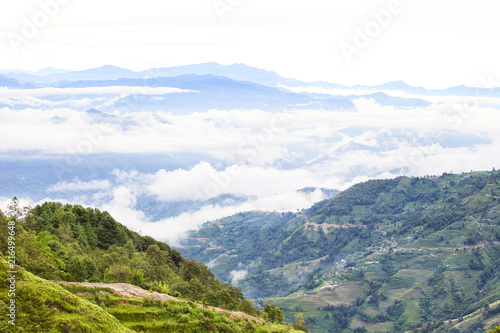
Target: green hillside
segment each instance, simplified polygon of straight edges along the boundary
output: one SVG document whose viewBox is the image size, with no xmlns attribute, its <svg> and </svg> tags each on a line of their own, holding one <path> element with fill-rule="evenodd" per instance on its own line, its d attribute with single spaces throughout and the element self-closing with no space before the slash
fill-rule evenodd
<svg viewBox="0 0 500 333">
<path fill-rule="evenodd" d="M 266 322 L 262 319 L 246 315 L 241 312 L 231 312 L 189 302 L 176 300 L 162 301 L 157 294 L 151 294 L 151 298 L 126 297 L 104 287 L 99 288 L 68 285 L 62 286 L 38 277 L 17 266 L 15 269 L 18 280 L 15 295 L 16 312 L 15 325 L 11 325 L 4 320 L 1 321 L 0 328 L 3 332 L 87 332 L 111 333 L 142 332 L 233 332 L 237 333 L 250 332 L 289 333 L 300 332 L 287 325 Z M 8 288 L 3 283 L 0 288 L 0 305 L 5 309 L 9 301 Z M 0 277 L 4 282 L 10 269 L 6 261 L 0 258 Z"/>
<path fill-rule="evenodd" d="M 115 333 L 124 332 L 133 332 L 125 327 L 114 317 L 100 307 L 78 297 L 49 281 L 40 278 L 28 272 L 18 266 L 16 276 L 18 280 L 15 291 L 16 314 L 14 325 L 8 324 L 3 317 L 0 325 L 1 332 L 104 332 Z M 0 307 L 5 310 L 11 299 L 8 295 L 9 288 L 3 282 L 0 286 Z M 9 268 L 6 260 L 0 259 L 0 280 L 6 281 Z M 5 317 L 5 313 L 1 316 Z"/>
<path fill-rule="evenodd" d="M 107 213 L 95 209 L 50 202 L 32 208 L 20 208 L 15 198 L 5 216 L 0 210 L 0 248 L 2 255 L 0 267 L 0 306 L 4 309 L 1 321 L 2 332 L 162 332 L 299 332 L 272 315 L 270 311 L 261 312 L 243 297 L 240 289 L 219 281 L 205 265 L 185 258 L 166 244 L 133 232 L 117 222 Z M 139 286 L 146 295 L 123 295 L 113 290 L 114 282 L 131 287 Z M 105 287 L 91 287 L 64 285 L 64 281 L 101 283 Z M 8 307 L 15 302 L 15 321 L 9 324 Z M 47 280 L 62 281 L 63 286 Z M 15 275 L 15 284 L 7 279 Z"/>
<path fill-rule="evenodd" d="M 114 220 L 108 213 L 94 209 L 51 202 L 23 211 L 14 200 L 8 213 L 16 220 L 16 263 L 32 273 L 48 280 L 132 283 L 141 287 L 167 293 L 194 301 L 203 301 L 210 305 L 223 307 L 230 310 L 237 309 L 244 298 L 240 290 L 228 284 L 221 283 L 205 265 L 182 257 L 178 251 L 172 249 L 166 244 L 131 231 Z M 7 218 L 0 212 L 0 249 L 4 254 L 7 250 Z"/>
<path fill-rule="evenodd" d="M 387 180 L 373 180 L 355 185 L 331 199 L 316 204 L 303 213 L 266 213 L 254 212 L 242 213 L 206 224 L 198 231 L 192 232 L 184 247 L 178 248 L 183 255 L 205 262 L 221 281 L 234 281 L 242 289 L 245 296 L 263 304 L 272 302 L 284 309 L 286 319 L 291 320 L 296 312 L 302 312 L 315 332 L 403 332 L 407 331 L 432 332 L 483 332 L 500 322 L 500 275 L 498 268 L 500 261 L 500 171 L 460 174 L 444 174 L 439 177 L 410 178 L 404 177 Z"/>
</svg>

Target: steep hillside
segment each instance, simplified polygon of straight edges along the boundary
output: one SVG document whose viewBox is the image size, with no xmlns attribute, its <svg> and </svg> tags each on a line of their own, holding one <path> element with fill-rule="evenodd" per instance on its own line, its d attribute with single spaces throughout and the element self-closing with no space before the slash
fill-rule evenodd
<svg viewBox="0 0 500 333">
<path fill-rule="evenodd" d="M 127 332 L 133 332 L 125 327 L 114 317 L 98 306 L 76 296 L 65 290 L 56 284 L 38 277 L 16 266 L 17 283 L 15 289 L 15 296 L 9 296 L 10 290 L 8 284 L 0 283 L 0 304 L 2 309 L 6 309 L 11 299 L 15 300 L 15 317 L 8 320 L 15 320 L 10 324 L 6 322 L 4 312 L 0 325 L 1 332 L 104 332 L 114 333 Z M 0 257 L 0 281 L 7 281 L 7 272 L 11 270 L 6 261 Z"/>
<path fill-rule="evenodd" d="M 180 300 L 164 294 L 152 293 L 131 285 L 119 284 L 99 284 L 66 282 L 61 285 L 40 278 L 16 266 L 17 281 L 14 298 L 7 295 L 10 291 L 6 284 L 0 284 L 0 305 L 5 309 L 13 298 L 16 305 L 15 320 L 10 324 L 3 319 L 0 323 L 1 332 L 107 332 L 111 333 L 146 332 L 232 332 L 238 333 L 249 332 L 301 332 L 286 325 L 268 322 L 260 318 L 249 316 L 242 312 L 232 312 L 195 303 Z M 7 277 L 6 272 L 11 271 L 5 259 L 0 259 L 0 278 L 5 281 Z M 137 293 L 132 294 L 122 291 L 130 289 Z"/>
<path fill-rule="evenodd" d="M 387 180 L 374 180 L 355 185 L 332 199 L 321 202 L 302 213 L 243 213 L 210 223 L 191 235 L 185 247 L 178 249 L 185 255 L 207 263 L 221 280 L 237 283 L 245 295 L 254 299 L 265 298 L 284 309 L 287 318 L 291 319 L 294 313 L 303 312 L 315 332 L 346 332 L 367 330 L 373 332 L 416 330 L 423 332 L 481 332 L 500 322 L 500 274 L 497 269 L 500 262 L 500 171 L 462 174 L 444 174 L 440 177 L 411 178 L 405 177 Z"/>
<path fill-rule="evenodd" d="M 205 265 L 182 257 L 178 251 L 172 249 L 166 244 L 131 231 L 114 220 L 108 213 L 94 209 L 48 202 L 28 210 L 19 208 L 15 199 L 8 213 L 16 222 L 16 263 L 32 273 L 46 279 L 70 281 L 111 282 L 131 283 L 145 288 L 164 292 L 190 300 L 201 301 L 214 306 L 223 306 L 228 309 L 236 309 L 244 299 L 240 290 L 228 284 L 221 283 Z M 0 250 L 5 254 L 7 250 L 7 218 L 0 213 L 0 228 L 3 232 L 0 236 Z"/>
<path fill-rule="evenodd" d="M 152 293 L 135 286 L 126 284 L 80 283 L 64 282 L 63 287 L 73 293 L 92 302 L 96 303 L 119 320 L 126 327 L 138 332 L 166 332 L 252 332 L 256 331 L 263 332 L 300 332 L 287 325 L 267 322 L 261 318 L 250 316 L 242 312 L 233 312 L 208 306 L 202 303 L 188 302 L 174 298 L 166 294 Z"/>
<path fill-rule="evenodd" d="M 5 315 L 1 321 L 2 332 L 159 332 L 170 331 L 195 332 L 300 332 L 287 325 L 282 324 L 282 318 L 272 317 L 269 311 L 262 313 L 245 300 L 240 290 L 228 284 L 220 283 L 205 265 L 185 258 L 166 244 L 134 233 L 115 221 L 108 213 L 94 209 L 49 202 L 31 209 L 19 207 L 17 199 L 13 199 L 6 216 L 0 210 L 0 251 L 6 257 L 0 259 L 0 279 L 5 282 L 0 285 L 0 304 L 5 310 L 10 303 L 15 303 L 15 321 L 9 324 Z M 14 274 L 16 283 L 6 278 Z M 59 280 L 56 284 L 46 279 Z"/>
</svg>

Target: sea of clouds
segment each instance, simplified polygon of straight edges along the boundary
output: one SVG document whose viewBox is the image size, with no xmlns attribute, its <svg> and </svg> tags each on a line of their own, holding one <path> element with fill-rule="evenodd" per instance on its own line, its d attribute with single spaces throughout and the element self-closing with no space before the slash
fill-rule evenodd
<svg viewBox="0 0 500 333">
<path fill-rule="evenodd" d="M 95 206 L 110 212 L 115 219 L 132 229 L 175 244 L 190 231 L 204 222 L 247 210 L 294 211 L 306 208 L 328 196 L 319 188 L 344 189 L 355 183 L 375 178 L 389 178 L 401 175 L 418 176 L 475 170 L 489 170 L 500 165 L 499 97 L 470 98 L 461 96 L 418 96 L 396 91 L 386 92 L 396 97 L 419 98 L 432 102 L 430 106 L 408 108 L 378 105 L 373 99 L 361 97 L 353 100 L 355 111 L 316 110 L 285 108 L 273 112 L 258 110 L 213 110 L 183 114 L 159 110 L 154 112 L 86 112 L 80 110 L 98 101 L 105 106 L 133 91 L 133 87 L 103 87 L 99 88 L 55 88 L 20 90 L 0 89 L 0 153 L 4 157 L 24 155 L 26 159 L 66 157 L 66 168 L 71 168 L 90 155 L 123 154 L 146 154 L 150 156 L 175 156 L 186 154 L 197 157 L 176 168 L 166 167 L 147 172 L 127 167 L 108 170 L 92 179 L 85 177 L 61 178 L 45 184 L 45 198 L 23 197 L 21 203 L 33 205 L 48 200 Z M 138 201 L 145 198 L 158 205 L 179 202 L 198 202 L 197 209 L 164 218 L 153 218 L 146 209 L 138 207 Z M 293 88 L 298 92 L 323 93 L 353 95 L 352 91 L 327 91 L 316 88 Z M 151 88 L 146 94 L 157 95 L 184 93 L 178 88 Z M 1 198 L 0 208 L 4 211 L 13 194 Z M 306 187 L 316 187 L 314 191 L 299 191 Z M 223 202 L 217 199 L 225 196 L 230 199 Z M 235 274 L 234 279 L 240 279 L 240 274 Z"/>
</svg>

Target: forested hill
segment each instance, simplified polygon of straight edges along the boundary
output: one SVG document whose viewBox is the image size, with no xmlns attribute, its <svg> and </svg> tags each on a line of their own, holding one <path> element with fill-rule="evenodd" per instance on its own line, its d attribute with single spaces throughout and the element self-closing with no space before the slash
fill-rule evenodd
<svg viewBox="0 0 500 333">
<path fill-rule="evenodd" d="M 256 212 L 242 213 L 204 225 L 200 230 L 191 233 L 186 245 L 178 249 L 185 255 L 207 263 L 220 280 L 236 282 L 246 296 L 257 299 L 264 298 L 280 306 L 289 320 L 296 311 L 303 312 L 315 332 L 347 332 L 364 327 L 370 332 L 389 331 L 400 332 L 419 329 L 423 332 L 482 332 L 500 322 L 500 272 L 500 172 L 492 171 L 413 178 L 407 177 L 385 180 L 373 180 L 355 185 L 331 199 L 316 204 L 308 210 L 298 213 L 268 213 Z"/>
<path fill-rule="evenodd" d="M 106 212 L 77 205 L 65 205 L 55 202 L 47 202 L 33 208 L 20 206 L 15 197 L 6 213 L 0 212 L 0 278 L 7 281 L 7 271 L 17 271 L 15 291 L 6 283 L 0 284 L 0 305 L 5 308 L 14 299 L 16 303 L 16 332 L 163 332 L 167 331 L 248 333 L 253 332 L 285 333 L 300 332 L 304 322 L 299 320 L 295 325 L 283 324 L 283 311 L 273 306 L 267 306 L 262 313 L 245 299 L 240 289 L 219 281 L 204 264 L 185 258 L 166 244 L 131 231 L 116 221 Z M 0 330 L 9 332 L 12 328 L 3 317 L 0 323 Z M 14 223 L 16 233 L 14 241 L 8 237 Z M 15 264 L 11 257 L 14 250 Z M 80 281 L 100 283 L 89 284 Z M 56 280 L 58 284 L 46 280 Z"/>
<path fill-rule="evenodd" d="M 50 280 L 130 283 L 149 289 L 166 292 L 192 301 L 202 301 L 214 306 L 219 306 L 234 310 L 245 299 L 239 289 L 220 282 L 205 265 L 185 258 L 177 251 L 172 249 L 165 243 L 157 241 L 150 237 L 137 234 L 114 220 L 107 212 L 75 205 L 64 205 L 54 202 L 47 202 L 32 209 L 23 211 L 14 200 L 10 208 L 10 215 L 17 219 L 16 256 L 16 263 L 37 276 Z M 0 211 L 0 249 L 4 254 L 7 250 L 7 219 Z"/>
<path fill-rule="evenodd" d="M 141 331 L 148 332 L 178 331 L 193 332 L 252 332 L 257 329 L 263 332 L 285 332 L 296 331 L 290 326 L 284 325 L 277 309 L 270 307 L 262 313 L 243 297 L 241 290 L 226 283 L 221 283 L 205 265 L 185 258 L 166 244 L 131 231 L 113 219 L 107 212 L 75 205 L 64 205 L 54 202 L 47 202 L 31 209 L 19 207 L 18 200 L 14 198 L 6 213 L 0 212 L 0 250 L 2 255 L 0 275 L 5 283 L 8 271 L 17 271 L 15 286 L 8 283 L 0 284 L 0 304 L 4 309 L 14 300 L 17 307 L 15 330 L 21 332 L 123 332 Z M 121 296 L 106 288 L 60 286 L 46 280 L 67 281 L 78 281 L 133 284 L 151 292 L 172 295 L 182 300 L 174 301 L 153 300 L 147 297 Z M 0 329 L 8 331 L 12 328 L 4 316 L 0 322 Z M 15 236 L 12 236 L 12 225 L 15 225 Z"/>
</svg>

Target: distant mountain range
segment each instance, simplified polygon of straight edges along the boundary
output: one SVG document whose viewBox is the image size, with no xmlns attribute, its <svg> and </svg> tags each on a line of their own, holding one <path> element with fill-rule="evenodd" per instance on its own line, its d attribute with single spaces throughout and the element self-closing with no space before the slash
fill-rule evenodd
<svg viewBox="0 0 500 333">
<path fill-rule="evenodd" d="M 35 84 L 31 83 L 24 83 L 14 78 L 5 76 L 4 75 L 0 75 L 0 87 L 6 87 L 16 89 L 29 89 L 38 87 Z"/>
<path fill-rule="evenodd" d="M 176 94 L 154 95 L 141 94 L 140 90 L 135 94 L 126 96 L 107 106 L 103 110 L 123 109 L 127 111 L 132 111 L 138 108 L 142 111 L 151 111 L 158 110 L 171 111 L 175 113 L 188 113 L 194 111 L 213 109 L 249 109 L 276 110 L 289 107 L 305 107 L 342 110 L 354 109 L 354 103 L 344 98 L 337 98 L 315 99 L 305 94 L 299 94 L 276 88 L 262 85 L 247 81 L 237 81 L 226 77 L 207 74 L 202 75 L 191 74 L 171 77 L 159 77 L 143 79 L 137 78 L 123 78 L 115 80 L 95 81 L 90 80 L 73 82 L 61 85 L 65 88 L 99 87 L 114 86 L 150 87 L 174 87 L 189 90 L 189 92 Z"/>
<path fill-rule="evenodd" d="M 420 87 L 413 87 L 401 81 L 388 82 L 382 85 L 373 86 L 359 85 L 350 87 L 328 82 L 305 82 L 283 77 L 274 72 L 260 69 L 242 64 L 222 65 L 215 63 L 205 63 L 192 65 L 136 71 L 109 65 L 80 71 L 71 71 L 47 67 L 39 72 L 15 71 L 0 71 L 0 86 L 15 89 L 29 89 L 49 87 L 65 88 L 130 87 L 173 87 L 188 90 L 182 93 L 147 93 L 139 88 L 130 89 L 130 93 L 121 94 L 105 93 L 106 99 L 96 98 L 104 94 L 93 90 L 86 94 L 79 93 L 79 98 L 86 99 L 86 103 L 75 103 L 73 94 L 44 95 L 39 102 L 43 104 L 51 104 L 55 102 L 61 107 L 66 107 L 83 111 L 92 108 L 104 111 L 152 111 L 161 110 L 181 114 L 196 112 L 203 112 L 210 109 L 226 110 L 231 109 L 259 109 L 269 111 L 277 111 L 290 108 L 335 111 L 348 111 L 355 110 L 354 102 L 361 98 L 370 99 L 381 105 L 402 108 L 426 107 L 435 102 L 430 97 L 452 95 L 457 96 L 500 97 L 500 88 L 478 88 L 459 86 L 441 90 L 430 90 Z M 0 105 L 18 109 L 33 107 L 33 100 L 26 102 L 16 99 L 10 101 L 3 101 Z M 409 94 L 414 96 L 401 96 L 401 94 Z M 490 105 L 497 109 L 500 105 Z"/>
<path fill-rule="evenodd" d="M 410 86 L 402 81 L 394 81 L 379 85 L 371 86 L 363 85 L 347 86 L 323 81 L 305 82 L 290 78 L 283 77 L 274 72 L 261 69 L 241 64 L 223 65 L 212 62 L 206 63 L 163 68 L 158 68 L 142 71 L 135 71 L 115 66 L 107 65 L 101 67 L 78 71 L 71 71 L 49 67 L 36 72 L 16 70 L 1 70 L 0 75 L 17 80 L 21 83 L 28 83 L 40 85 L 60 86 L 70 82 L 92 80 L 92 81 L 111 80 L 126 78 L 137 78 L 141 79 L 190 75 L 209 75 L 220 76 L 239 81 L 249 81 L 263 86 L 276 87 L 284 86 L 291 87 L 320 87 L 330 89 L 368 89 L 378 91 L 384 91 L 396 90 L 418 95 L 441 96 L 451 95 L 462 96 L 481 96 L 500 97 L 500 87 L 469 87 L 461 85 L 441 90 Z M 0 81 L 2 85 L 6 83 Z"/>
</svg>

